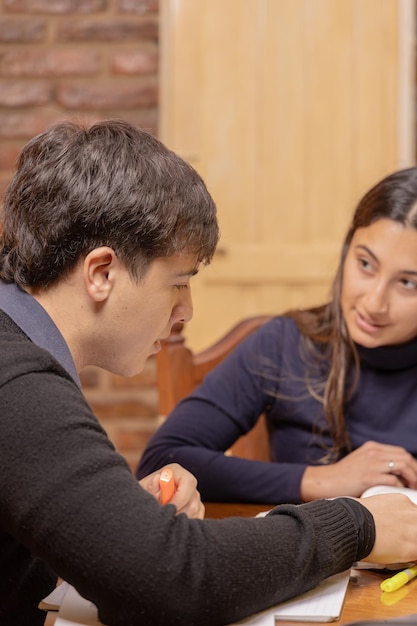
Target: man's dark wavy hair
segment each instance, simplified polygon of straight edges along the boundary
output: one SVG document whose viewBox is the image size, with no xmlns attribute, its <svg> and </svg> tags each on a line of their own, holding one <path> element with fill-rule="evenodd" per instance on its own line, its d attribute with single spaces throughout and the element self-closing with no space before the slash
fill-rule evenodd
<svg viewBox="0 0 417 626">
<path fill-rule="evenodd" d="M 214 253 L 219 235 L 215 205 L 202 179 L 194 169 L 150 134 L 122 120 L 107 120 L 87 127 L 71 122 L 58 123 L 32 139 L 23 149 L 18 160 L 16 172 L 6 191 L 2 219 L 0 253 L 0 279 L 24 286 L 48 287 L 68 275 L 80 259 L 93 249 L 103 245 L 111 247 L 126 266 L 135 281 L 142 277 L 152 259 L 169 256 L 178 252 L 194 253 L 200 262 L 209 264 Z"/>
</svg>

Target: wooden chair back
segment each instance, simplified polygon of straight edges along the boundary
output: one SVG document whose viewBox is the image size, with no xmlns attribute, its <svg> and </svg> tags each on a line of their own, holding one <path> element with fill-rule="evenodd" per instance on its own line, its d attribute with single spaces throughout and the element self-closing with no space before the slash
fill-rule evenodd
<svg viewBox="0 0 417 626">
<path fill-rule="evenodd" d="M 191 392 L 203 379 L 206 374 L 223 360 L 242 340 L 271 318 L 268 314 L 245 319 L 236 325 L 218 341 L 208 348 L 200 352 L 194 353 L 185 344 L 182 324 L 175 325 L 169 338 L 163 341 L 161 350 L 156 356 L 157 370 L 157 382 L 159 397 L 159 412 L 161 416 L 168 416 L 177 403 Z M 269 447 L 264 415 L 261 417 L 254 429 L 238 440 L 228 453 L 250 459 L 261 460 L 269 460 Z"/>
</svg>

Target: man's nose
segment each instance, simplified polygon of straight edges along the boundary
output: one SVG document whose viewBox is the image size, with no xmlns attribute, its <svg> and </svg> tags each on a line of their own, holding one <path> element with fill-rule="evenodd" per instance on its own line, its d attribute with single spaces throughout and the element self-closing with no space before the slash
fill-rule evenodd
<svg viewBox="0 0 417 626">
<path fill-rule="evenodd" d="M 192 319 L 193 315 L 193 305 L 191 295 L 189 290 L 186 290 L 183 298 L 180 304 L 175 307 L 174 312 L 175 321 L 184 323 L 188 322 Z"/>
</svg>

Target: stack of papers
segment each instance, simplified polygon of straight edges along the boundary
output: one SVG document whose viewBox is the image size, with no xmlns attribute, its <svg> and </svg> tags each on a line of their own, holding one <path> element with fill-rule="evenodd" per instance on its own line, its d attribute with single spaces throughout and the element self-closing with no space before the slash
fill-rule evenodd
<svg viewBox="0 0 417 626">
<path fill-rule="evenodd" d="M 235 623 L 236 625 L 255 626 L 275 626 L 276 622 L 283 620 L 290 621 L 327 622 L 337 620 L 340 616 L 350 576 L 350 570 L 326 579 L 316 588 L 289 601 L 280 604 Z M 40 604 L 41 608 L 59 610 L 54 626 L 102 626 L 95 605 L 81 597 L 73 587 L 64 582 Z"/>
</svg>

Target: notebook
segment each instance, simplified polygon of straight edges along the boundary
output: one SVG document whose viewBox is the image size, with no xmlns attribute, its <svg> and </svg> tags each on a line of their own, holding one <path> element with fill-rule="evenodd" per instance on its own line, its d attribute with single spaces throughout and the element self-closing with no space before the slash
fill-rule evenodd
<svg viewBox="0 0 417 626">
<path fill-rule="evenodd" d="M 325 622 L 331 622 L 339 619 L 341 614 L 350 576 L 350 569 L 326 579 L 315 588 L 290 600 L 253 615 L 234 624 L 234 626 L 277 626 L 282 621 Z"/>
<path fill-rule="evenodd" d="M 412 489 L 405 487 L 399 487 L 382 485 L 378 485 L 369 488 L 362 493 L 360 497 L 366 497 L 376 495 L 394 493 L 400 493 L 406 495 L 417 505 L 417 490 Z"/>
</svg>

